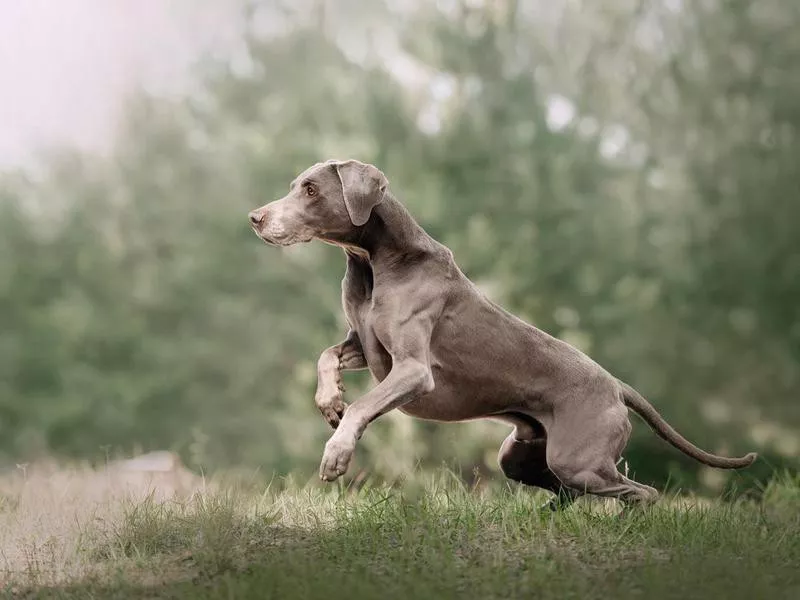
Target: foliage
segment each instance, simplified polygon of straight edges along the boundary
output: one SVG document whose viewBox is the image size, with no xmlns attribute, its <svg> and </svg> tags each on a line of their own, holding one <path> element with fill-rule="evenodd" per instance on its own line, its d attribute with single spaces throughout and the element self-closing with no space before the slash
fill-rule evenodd
<svg viewBox="0 0 800 600">
<path fill-rule="evenodd" d="M 707 448 L 733 454 L 756 448 L 765 459 L 730 484 L 747 487 L 779 465 L 796 468 L 800 422 L 800 259 L 798 183 L 800 75 L 797 69 L 800 8 L 782 1 L 676 4 L 672 2 L 568 3 L 561 8 L 509 1 L 497 2 L 410 3 L 405 9 L 379 3 L 363 13 L 349 3 L 325 25 L 287 8 L 280 35 L 259 30 L 258 10 L 274 8 L 271 2 L 252 3 L 238 54 L 200 64 L 193 92 L 174 100 L 140 94 L 130 100 L 116 147 L 107 157 L 55 151 L 36 169 L 2 176 L 0 190 L 0 456 L 8 463 L 50 453 L 101 459 L 110 453 L 159 448 L 177 449 L 195 468 L 260 467 L 264 473 L 313 472 L 327 431 L 312 405 L 316 357 L 345 333 L 339 302 L 342 253 L 321 243 L 282 251 L 262 247 L 247 226 L 247 211 L 279 196 L 296 173 L 318 159 L 351 156 L 380 165 L 397 194 L 430 233 L 451 247 L 461 267 L 494 299 L 531 322 L 589 352 L 597 361 L 641 390 L 680 431 Z M 391 413 L 372 426 L 362 441 L 358 463 L 387 478 L 397 478 L 418 463 L 428 467 L 454 460 L 466 473 L 492 471 L 504 428 L 489 423 L 437 426 Z M 639 425 L 626 458 L 643 481 L 722 488 L 727 480 L 710 477 Z M 351 399 L 369 383 L 363 376 L 348 376 Z"/>
</svg>

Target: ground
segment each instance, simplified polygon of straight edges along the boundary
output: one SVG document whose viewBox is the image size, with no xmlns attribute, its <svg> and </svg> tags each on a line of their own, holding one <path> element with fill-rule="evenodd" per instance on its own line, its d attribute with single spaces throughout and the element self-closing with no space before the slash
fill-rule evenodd
<svg viewBox="0 0 800 600">
<path fill-rule="evenodd" d="M 771 484 L 760 498 L 717 500 L 669 497 L 652 508 L 619 519 L 614 502 L 584 500 L 560 514 L 542 513 L 536 508 L 547 496 L 516 485 L 500 484 L 470 490 L 447 471 L 391 487 L 365 485 L 356 491 L 340 485 L 279 481 L 268 487 L 226 483 L 209 484 L 182 499 L 164 499 L 143 489 L 122 495 L 112 490 L 104 474 L 76 469 L 39 477 L 15 475 L 14 484 L 0 485 L 0 598 L 250 598 L 345 599 L 550 598 L 800 598 L 800 479 L 786 475 Z"/>
</svg>

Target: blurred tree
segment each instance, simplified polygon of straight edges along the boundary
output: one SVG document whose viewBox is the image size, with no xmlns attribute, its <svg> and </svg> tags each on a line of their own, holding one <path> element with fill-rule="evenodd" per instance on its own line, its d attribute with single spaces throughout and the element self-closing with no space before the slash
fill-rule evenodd
<svg viewBox="0 0 800 600">
<path fill-rule="evenodd" d="M 731 453 L 758 446 L 768 459 L 750 473 L 766 478 L 770 466 L 797 463 L 800 417 L 794 398 L 800 383 L 800 242 L 793 230 L 800 214 L 797 171 L 800 80 L 793 69 L 800 47 L 792 28 L 800 23 L 800 9 L 777 1 L 682 4 L 664 1 L 552 4 L 504 2 L 374 3 L 368 12 L 350 1 L 321 12 L 272 2 L 250 2 L 240 45 L 230 56 L 203 61 L 192 93 L 176 101 L 139 94 L 128 102 L 124 127 L 109 159 L 55 152 L 39 171 L 6 174 L 0 182 L 0 451 L 8 461 L 45 453 L 85 457 L 163 447 L 179 450 L 194 467 L 313 473 L 327 432 L 312 403 L 317 355 L 346 331 L 340 308 L 341 251 L 319 243 L 281 251 L 262 247 L 247 227 L 246 211 L 279 196 L 296 173 L 318 159 L 352 156 L 381 165 L 399 196 L 431 234 L 451 246 L 461 267 L 495 300 L 546 330 L 581 347 L 614 373 L 636 385 L 680 429 L 703 446 Z M 505 428 L 489 423 L 438 426 L 391 413 L 376 423 L 364 438 L 358 462 L 389 478 L 445 460 L 490 471 Z M 631 465 L 643 480 L 695 484 L 703 472 L 640 426 L 629 451 Z M 348 375 L 350 400 L 370 382 L 364 375 Z"/>
</svg>

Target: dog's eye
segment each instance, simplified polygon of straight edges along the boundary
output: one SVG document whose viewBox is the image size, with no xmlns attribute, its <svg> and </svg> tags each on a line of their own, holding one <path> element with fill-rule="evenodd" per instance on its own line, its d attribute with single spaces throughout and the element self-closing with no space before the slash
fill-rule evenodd
<svg viewBox="0 0 800 600">
<path fill-rule="evenodd" d="M 309 197 L 313 197 L 317 195 L 317 191 L 316 190 L 313 186 L 307 184 L 306 188 L 306 192 Z"/>
</svg>

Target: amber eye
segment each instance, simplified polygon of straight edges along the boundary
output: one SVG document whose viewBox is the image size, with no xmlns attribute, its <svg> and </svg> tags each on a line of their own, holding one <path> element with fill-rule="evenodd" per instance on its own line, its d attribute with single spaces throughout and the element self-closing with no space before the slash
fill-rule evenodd
<svg viewBox="0 0 800 600">
<path fill-rule="evenodd" d="M 306 192 L 309 197 L 314 197 L 318 194 L 317 193 L 316 189 L 312 186 L 307 184 L 306 188 Z"/>
</svg>

